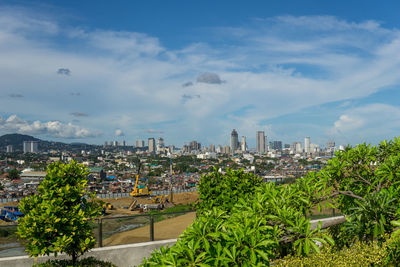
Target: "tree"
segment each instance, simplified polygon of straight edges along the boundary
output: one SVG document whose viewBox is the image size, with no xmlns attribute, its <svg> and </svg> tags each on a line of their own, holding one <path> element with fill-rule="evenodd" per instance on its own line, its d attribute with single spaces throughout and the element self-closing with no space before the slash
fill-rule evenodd
<svg viewBox="0 0 400 267">
<path fill-rule="evenodd" d="M 27 240 L 26 248 L 30 255 L 35 257 L 42 255 L 54 253 L 56 257 L 58 253 L 65 253 L 71 256 L 74 265 L 79 256 L 95 246 L 95 241 L 90 223 L 101 211 L 101 204 L 95 200 L 95 193 L 89 195 L 87 191 L 87 180 L 88 170 L 82 165 L 72 160 L 69 164 L 65 164 L 58 162 L 49 165 L 47 169 L 48 174 L 38 187 L 38 194 L 22 200 L 20 204 L 20 210 L 26 215 L 19 219 L 19 224 L 17 234 L 22 238 Z"/>
<path fill-rule="evenodd" d="M 375 239 L 382 240 L 385 233 L 391 233 L 394 228 L 391 224 L 391 221 L 400 219 L 400 209 L 398 208 L 400 204 L 400 138 L 395 138 L 391 141 L 383 141 L 377 146 L 373 146 L 365 144 L 361 144 L 353 148 L 348 146 L 344 151 L 337 152 L 324 169 L 318 175 L 329 187 L 330 193 L 327 198 L 336 199 L 339 208 L 343 214 L 348 215 L 342 232 L 346 234 L 346 239 L 349 240 L 348 234 L 350 234 L 362 241 Z"/>
<path fill-rule="evenodd" d="M 18 171 L 18 170 L 14 168 L 15 169 L 10 169 L 12 170 L 8 171 L 7 177 L 12 180 L 16 180 L 20 179 L 20 171 Z"/>
</svg>

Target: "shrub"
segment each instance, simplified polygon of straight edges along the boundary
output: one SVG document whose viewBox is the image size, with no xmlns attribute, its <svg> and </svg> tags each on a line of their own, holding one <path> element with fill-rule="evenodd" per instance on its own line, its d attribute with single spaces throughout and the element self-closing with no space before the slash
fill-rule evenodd
<svg viewBox="0 0 400 267">
<path fill-rule="evenodd" d="M 22 238 L 27 240 L 26 248 L 30 255 L 36 257 L 40 255 L 58 254 L 63 252 L 72 256 L 72 262 L 74 263 L 79 255 L 83 254 L 90 249 L 94 247 L 95 241 L 90 224 L 92 218 L 96 217 L 101 211 L 101 205 L 95 201 L 95 195 L 91 193 L 89 201 L 87 198 L 88 194 L 86 186 L 88 173 L 84 167 L 73 161 L 67 165 L 60 162 L 53 163 L 48 166 L 48 173 L 45 178 L 38 187 L 38 194 L 22 200 L 20 204 L 20 210 L 26 215 L 18 220 L 18 229 L 17 234 Z"/>
<path fill-rule="evenodd" d="M 356 241 L 351 247 L 342 249 L 341 251 L 336 250 L 332 247 L 327 247 L 322 250 L 321 253 L 315 253 L 307 257 L 292 256 L 292 255 L 286 257 L 282 259 L 276 260 L 272 263 L 275 266 L 281 267 L 286 266 L 308 266 L 312 267 L 343 266 L 380 266 L 385 265 L 386 253 L 384 246 L 379 245 L 377 241 L 371 242 L 364 242 Z"/>
<path fill-rule="evenodd" d="M 275 186 L 272 182 L 253 188 L 253 192 L 241 196 L 236 202 L 225 205 L 212 207 L 211 210 L 203 210 L 198 218 L 181 236 L 176 244 L 169 248 L 163 248 L 153 253 L 151 257 L 144 261 L 143 266 L 161 266 L 168 265 L 189 266 L 203 264 L 215 266 L 268 266 L 270 260 L 291 253 L 296 253 L 300 255 L 306 255 L 314 251 L 319 251 L 316 241 L 323 243 L 332 242 L 330 238 L 320 232 L 319 228 L 311 231 L 309 221 L 304 215 L 309 211 L 307 207 L 311 207 L 309 196 L 315 194 L 319 185 L 312 179 L 316 177 L 312 175 L 292 185 Z M 222 185 L 220 195 L 228 195 L 232 192 L 228 188 L 228 193 L 224 193 L 225 189 Z M 227 176 L 236 174 L 236 172 L 228 172 Z M 208 206 L 217 202 L 207 202 Z M 230 177 L 224 177 L 221 179 L 230 179 Z"/>
<path fill-rule="evenodd" d="M 212 173 L 202 176 L 199 186 L 199 201 L 196 206 L 199 213 L 210 210 L 214 207 L 218 207 L 218 208 L 229 212 L 237 201 L 242 198 L 247 198 L 249 195 L 254 193 L 256 188 L 262 184 L 262 180 L 260 177 L 250 173 L 246 173 L 242 170 L 237 171 L 228 169 L 226 175 L 219 173 L 215 167 Z"/>
</svg>

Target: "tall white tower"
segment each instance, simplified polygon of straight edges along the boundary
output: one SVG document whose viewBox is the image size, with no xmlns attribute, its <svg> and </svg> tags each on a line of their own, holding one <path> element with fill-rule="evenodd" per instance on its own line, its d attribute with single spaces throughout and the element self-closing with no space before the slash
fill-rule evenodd
<svg viewBox="0 0 400 267">
<path fill-rule="evenodd" d="M 241 141 L 241 151 L 243 152 L 247 151 L 246 137 L 244 136 L 242 136 Z"/>
<path fill-rule="evenodd" d="M 310 153 L 310 137 L 305 137 L 304 142 L 304 152 L 306 153 Z"/>
</svg>

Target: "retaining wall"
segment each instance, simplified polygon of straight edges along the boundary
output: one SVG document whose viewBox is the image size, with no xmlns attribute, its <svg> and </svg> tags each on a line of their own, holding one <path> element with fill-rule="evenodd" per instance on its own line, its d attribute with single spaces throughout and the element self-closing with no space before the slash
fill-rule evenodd
<svg viewBox="0 0 400 267">
<path fill-rule="evenodd" d="M 171 245 L 175 244 L 177 239 L 171 239 L 167 240 L 148 242 L 134 244 L 122 245 L 108 247 L 96 248 L 86 253 L 84 257 L 88 257 L 92 256 L 98 259 L 111 262 L 119 267 L 129 267 L 136 266 L 142 263 L 144 257 L 149 257 L 154 249 L 158 249 L 162 246 Z M 0 266 L 5 267 L 30 267 L 36 262 L 38 263 L 47 261 L 48 259 L 52 259 L 55 257 L 41 257 L 37 258 L 37 262 L 34 258 L 30 258 L 27 256 L 20 256 L 14 257 L 0 258 Z M 56 258 L 59 259 L 63 259 L 68 257 L 64 255 L 61 255 Z"/>
<path fill-rule="evenodd" d="M 85 254 L 85 258 L 92 256 L 98 259 L 111 262 L 119 267 L 132 267 L 141 264 L 144 257 L 149 257 L 154 249 L 159 249 L 161 246 L 172 245 L 176 243 L 177 239 L 171 239 L 167 240 L 148 242 L 124 245 L 96 248 Z M 31 267 L 35 261 L 34 259 L 27 256 L 19 256 L 17 257 L 12 257 L 0 258 L 0 266 L 5 267 Z M 323 219 L 319 219 L 310 221 L 311 227 L 313 229 L 317 228 L 318 222 L 322 222 L 322 228 L 327 228 L 334 225 L 342 223 L 346 220 L 344 216 L 338 216 Z M 36 262 L 43 262 L 55 257 L 39 257 Z M 67 257 L 62 255 L 56 258 L 61 259 L 65 258 Z"/>
</svg>

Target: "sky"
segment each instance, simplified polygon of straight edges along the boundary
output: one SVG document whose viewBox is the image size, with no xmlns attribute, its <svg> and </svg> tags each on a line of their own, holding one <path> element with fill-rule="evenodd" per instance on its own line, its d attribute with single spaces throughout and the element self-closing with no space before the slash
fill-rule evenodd
<svg viewBox="0 0 400 267">
<path fill-rule="evenodd" d="M 308 1 L 153 1 L 0 1 L 0 134 L 15 133 L 27 134 L 46 140 L 100 144 L 110 140 L 126 141 L 130 145 L 139 139 L 163 137 L 166 143 L 179 146 L 196 139 L 204 145 L 215 144 L 228 145 L 232 129 L 236 129 L 240 137 L 246 135 L 249 147 L 255 147 L 256 131 L 263 130 L 270 141 L 279 140 L 288 143 L 302 141 L 308 135 L 312 142 L 324 146 L 328 141 L 354 145 L 365 142 L 374 144 L 400 135 L 400 19 L 400 1 Z"/>
</svg>

